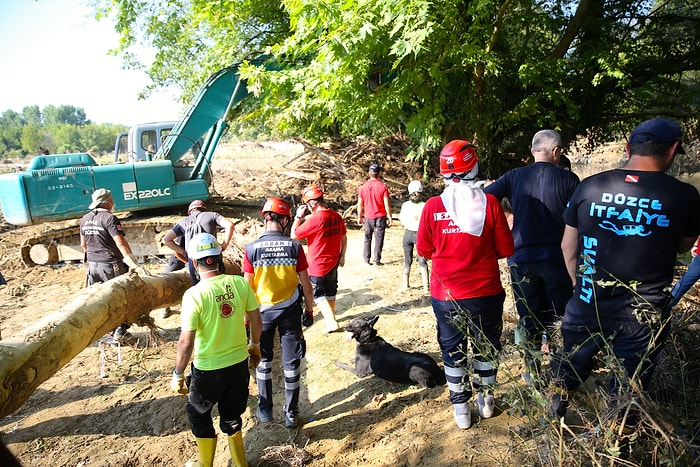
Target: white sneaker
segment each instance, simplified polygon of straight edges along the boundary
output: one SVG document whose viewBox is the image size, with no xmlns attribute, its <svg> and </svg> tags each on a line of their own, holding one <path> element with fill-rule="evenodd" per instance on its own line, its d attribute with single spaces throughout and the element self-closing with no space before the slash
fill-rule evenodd
<svg viewBox="0 0 700 467">
<path fill-rule="evenodd" d="M 477 398 L 478 411 L 480 416 L 483 419 L 490 418 L 494 415 L 495 407 L 495 403 L 493 394 L 487 394 L 484 398 L 484 395 L 479 391 Z"/>
<path fill-rule="evenodd" d="M 455 421 L 457 425 L 460 429 L 466 429 L 470 428 L 471 424 L 471 409 L 469 403 L 464 403 L 460 404 L 453 404 L 454 410 L 453 414 Z"/>
</svg>

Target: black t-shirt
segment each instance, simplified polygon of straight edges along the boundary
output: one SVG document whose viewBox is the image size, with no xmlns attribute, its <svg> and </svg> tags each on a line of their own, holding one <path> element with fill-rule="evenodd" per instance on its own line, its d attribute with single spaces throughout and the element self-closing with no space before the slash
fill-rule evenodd
<svg viewBox="0 0 700 467">
<path fill-rule="evenodd" d="M 571 195 L 579 184 L 578 175 L 547 162 L 538 162 L 528 166 L 511 170 L 483 189 L 501 200 L 505 197 L 509 199 L 513 213 L 513 234 L 515 246 L 515 254 L 509 259 L 509 263 L 556 260 L 562 261 L 561 241 L 564 230 L 563 212 Z"/>
<path fill-rule="evenodd" d="M 596 308 L 601 316 L 634 319 L 634 311 L 652 306 L 658 309 L 665 304 L 681 239 L 685 237 L 696 237 L 700 231 L 700 196 L 696 188 L 661 172 L 640 171 L 616 169 L 586 178 L 574 193 L 564 214 L 566 224 L 578 229 L 579 253 L 575 293 L 565 310 L 567 314 L 578 314 L 595 319 Z"/>
<path fill-rule="evenodd" d="M 186 254 L 190 240 L 200 233 L 209 233 L 217 237 L 218 228 L 223 226 L 223 216 L 216 212 L 210 211 L 205 211 L 190 215 L 179 222 L 171 229 L 176 235 L 176 237 L 182 237 L 184 242 L 182 245 Z"/>
<path fill-rule="evenodd" d="M 109 211 L 102 209 L 96 209 L 83 216 L 80 222 L 80 229 L 81 235 L 85 238 L 87 245 L 87 260 L 92 262 L 111 263 L 115 263 L 122 260 L 123 256 L 121 252 L 118 248 L 113 238 L 116 235 L 124 235 L 123 229 L 119 219 Z"/>
</svg>

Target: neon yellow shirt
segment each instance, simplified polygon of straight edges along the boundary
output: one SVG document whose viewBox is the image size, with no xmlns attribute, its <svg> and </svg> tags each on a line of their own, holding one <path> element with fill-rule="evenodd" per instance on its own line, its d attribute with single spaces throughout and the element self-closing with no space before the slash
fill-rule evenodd
<svg viewBox="0 0 700 467">
<path fill-rule="evenodd" d="M 182 301 L 181 326 L 182 331 L 195 331 L 193 358 L 194 366 L 202 371 L 221 369 L 241 362 L 248 358 L 247 337 L 244 321 L 245 313 L 256 309 L 259 305 L 252 289 L 242 276 L 222 274 L 209 279 L 204 279 L 184 293 Z"/>
</svg>

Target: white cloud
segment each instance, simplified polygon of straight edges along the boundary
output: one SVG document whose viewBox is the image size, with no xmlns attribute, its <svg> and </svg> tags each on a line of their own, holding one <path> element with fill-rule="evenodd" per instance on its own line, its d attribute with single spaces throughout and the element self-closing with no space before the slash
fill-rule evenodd
<svg viewBox="0 0 700 467">
<path fill-rule="evenodd" d="M 0 54 L 0 112 L 10 109 L 19 112 L 26 106 L 37 105 L 42 108 L 48 105 L 70 105 L 83 108 L 88 118 L 97 123 L 116 123 L 128 125 L 146 122 L 177 119 L 184 106 L 178 103 L 179 92 L 175 91 L 159 93 L 145 101 L 138 101 L 138 94 L 149 82 L 143 72 L 122 70 L 121 59 L 108 55 L 108 51 L 119 43 L 111 22 L 104 20 L 97 22 L 90 14 L 90 7 L 78 0 L 6 0 L 0 4 L 0 43 L 2 47 Z"/>
</svg>

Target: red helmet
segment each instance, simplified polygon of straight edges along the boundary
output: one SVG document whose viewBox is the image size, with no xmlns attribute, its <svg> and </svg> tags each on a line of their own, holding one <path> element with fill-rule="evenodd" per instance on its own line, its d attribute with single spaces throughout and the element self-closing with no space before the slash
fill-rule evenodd
<svg viewBox="0 0 700 467">
<path fill-rule="evenodd" d="M 478 161 L 478 157 L 475 148 L 470 142 L 463 140 L 453 140 L 444 146 L 440 154 L 440 173 L 444 175 L 465 173 L 469 172 L 474 168 Z"/>
<path fill-rule="evenodd" d="M 198 209 L 206 211 L 207 209 L 203 201 L 199 200 L 194 200 L 189 204 L 188 209 L 188 216 L 193 210 Z"/>
<path fill-rule="evenodd" d="M 310 200 L 314 200 L 323 197 L 324 193 L 319 189 L 319 187 L 314 185 L 307 188 L 303 191 L 301 200 L 304 204 L 308 203 Z"/>
<path fill-rule="evenodd" d="M 283 216 L 291 217 L 291 210 L 290 206 L 287 202 L 282 199 L 277 197 L 268 198 L 262 209 L 261 214 L 264 216 L 266 212 L 271 212 L 276 213 Z"/>
</svg>

